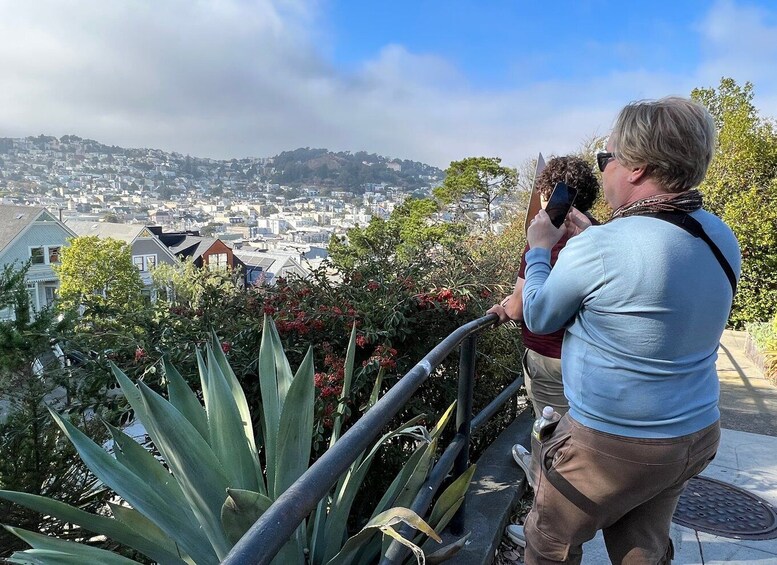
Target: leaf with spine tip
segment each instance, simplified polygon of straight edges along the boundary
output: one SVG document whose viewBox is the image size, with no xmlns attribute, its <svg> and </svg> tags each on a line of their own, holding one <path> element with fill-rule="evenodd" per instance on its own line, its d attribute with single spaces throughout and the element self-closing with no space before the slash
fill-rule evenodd
<svg viewBox="0 0 777 565">
<path fill-rule="evenodd" d="M 274 349 L 281 346 L 279 342 L 275 341 L 271 328 L 273 324 L 272 320 L 265 314 L 263 326 L 259 357 L 259 376 L 262 407 L 267 483 L 268 492 L 272 490 L 275 480 L 276 458 L 276 447 L 281 409 L 276 361 Z"/>
<path fill-rule="evenodd" d="M 276 467 L 273 497 L 277 498 L 308 469 L 312 442 L 314 402 L 314 372 L 312 348 L 309 348 L 288 391 L 287 400 L 283 407 L 279 422 Z"/>
<path fill-rule="evenodd" d="M 390 527 L 403 522 L 417 530 L 424 533 L 436 541 L 442 541 L 436 533 L 423 519 L 411 510 L 404 508 L 391 508 L 373 517 L 361 531 L 347 540 L 340 552 L 328 561 L 328 565 L 350 565 L 362 547 L 373 536 L 375 529 L 384 532 L 399 540 L 401 536 Z M 413 547 L 417 547 L 408 540 L 402 538 L 404 544 Z M 392 530 L 393 534 L 387 531 Z"/>
<path fill-rule="evenodd" d="M 330 449 L 339 438 L 341 429 L 343 416 L 350 393 L 354 362 L 356 345 L 356 325 L 354 322 L 352 329 L 347 349 L 344 367 L 344 375 L 342 389 L 339 397 L 339 401 L 335 416 L 333 421 L 332 432 L 330 439 Z"/>
<path fill-rule="evenodd" d="M 218 563 L 218 559 L 210 543 L 203 537 L 199 524 L 191 522 L 187 517 L 187 513 L 183 512 L 170 501 L 159 495 L 153 484 L 149 483 L 146 477 L 139 477 L 113 458 L 103 449 L 92 441 L 73 425 L 53 411 L 49 410 L 53 418 L 74 446 L 85 464 L 100 480 L 128 502 L 133 507 L 153 521 L 173 540 L 179 544 L 184 552 L 200 563 Z"/>
<path fill-rule="evenodd" d="M 427 565 L 436 565 L 450 559 L 455 555 L 463 548 L 470 537 L 471 533 L 469 531 L 466 535 L 458 539 L 454 542 L 430 553 L 426 551 L 426 561 Z"/>
<path fill-rule="evenodd" d="M 274 322 L 270 320 L 269 330 L 273 337 L 273 341 L 275 345 L 272 349 L 275 359 L 275 363 L 277 371 L 277 381 L 279 404 L 279 408 L 282 410 L 289 389 L 292 383 L 294 374 L 291 369 L 289 362 L 284 352 L 281 340 Z"/>
<path fill-rule="evenodd" d="M 158 493 L 173 505 L 181 508 L 181 512 L 188 510 L 188 505 L 179 484 L 167 468 L 147 450 L 126 434 L 110 424 L 105 424 L 112 436 L 114 443 L 113 453 L 117 461 L 123 465 L 137 476 L 143 478 L 150 484 L 154 485 Z M 196 520 L 191 513 L 189 516 L 194 524 Z"/>
<path fill-rule="evenodd" d="M 201 388 L 202 392 L 204 405 L 207 406 L 209 401 L 210 389 L 209 376 L 207 366 L 199 348 L 198 347 L 195 351 L 198 367 L 198 371 L 200 375 Z M 210 433 L 209 430 L 205 437 L 206 441 L 210 441 Z"/>
<path fill-rule="evenodd" d="M 452 483 L 450 484 L 440 496 L 434 506 L 432 512 L 428 521 L 436 530 L 440 531 L 445 528 L 452 517 L 463 501 L 477 466 L 473 464 Z"/>
<path fill-rule="evenodd" d="M 6 530 L 23 540 L 35 549 L 45 550 L 62 553 L 63 558 L 71 557 L 80 559 L 80 563 L 100 563 L 106 565 L 135 565 L 139 563 L 114 553 L 101 549 L 32 532 L 19 528 L 4 526 Z M 23 555 L 25 552 L 17 552 Z"/>
<path fill-rule="evenodd" d="M 123 371 L 116 366 L 113 362 L 110 362 L 110 366 L 113 374 L 121 388 L 124 395 L 135 413 L 135 418 L 138 420 L 143 421 L 144 407 L 138 391 L 136 387 Z"/>
<path fill-rule="evenodd" d="M 234 546 L 240 539 L 271 505 L 273 501 L 261 493 L 238 489 L 227 489 L 228 496 L 222 507 L 221 518 L 223 526 L 229 540 Z"/>
<path fill-rule="evenodd" d="M 152 427 L 161 431 L 158 437 L 153 437 L 154 443 L 179 483 L 191 508 L 201 525 L 204 532 L 220 559 L 225 557 L 230 548 L 221 526 L 220 513 L 228 483 L 225 473 L 218 459 L 209 445 L 199 434 L 190 422 L 168 402 L 141 382 L 138 386 L 144 403 L 149 420 L 154 423 Z"/>
<path fill-rule="evenodd" d="M 168 537 L 152 540 L 120 521 L 104 516 L 89 513 L 59 501 L 38 495 L 27 493 L 0 490 L 0 497 L 45 515 L 51 516 L 59 520 L 77 525 L 84 529 L 96 534 L 104 535 L 114 541 L 137 550 L 153 560 L 171 563 L 185 563 L 175 555 L 175 547 Z"/>
<path fill-rule="evenodd" d="M 210 435 L 210 444 L 227 475 L 229 487 L 253 491 L 260 491 L 255 462 L 256 457 L 245 434 L 245 426 L 231 390 L 214 354 L 213 348 L 209 345 L 207 349 L 210 392 L 206 406 Z"/>
<path fill-rule="evenodd" d="M 250 409 L 243 389 L 229 363 L 216 333 L 212 329 L 211 334 L 211 343 L 214 356 L 233 394 L 234 399 L 242 419 L 245 430 L 245 435 L 252 451 L 256 458 L 258 450 L 254 434 L 253 425 Z"/>
<path fill-rule="evenodd" d="M 163 366 L 168 385 L 169 402 L 178 409 L 190 422 L 197 430 L 204 439 L 209 440 L 207 416 L 203 407 L 199 400 L 183 377 L 169 361 L 166 355 L 163 359 Z"/>
<path fill-rule="evenodd" d="M 431 437 L 435 437 L 439 438 L 450 420 L 453 414 L 456 407 L 456 401 L 453 401 L 442 415 L 438 420 L 436 424 L 431 433 Z"/>
</svg>

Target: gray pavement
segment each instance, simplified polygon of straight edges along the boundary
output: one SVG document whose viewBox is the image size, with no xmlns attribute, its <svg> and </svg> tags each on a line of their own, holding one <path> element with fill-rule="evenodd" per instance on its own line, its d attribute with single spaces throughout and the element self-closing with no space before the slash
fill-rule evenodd
<svg viewBox="0 0 777 565">
<path fill-rule="evenodd" d="M 777 388 L 766 381 L 756 367 L 744 354 L 745 333 L 728 330 L 722 336 L 717 365 L 721 386 L 721 423 L 723 428 L 720 447 L 716 458 L 704 472 L 704 476 L 720 480 L 744 489 L 777 507 Z M 674 563 L 684 565 L 707 565 L 729 563 L 744 565 L 777 565 L 777 539 L 752 541 L 720 537 L 673 524 L 671 533 L 675 549 Z M 584 546 L 583 565 L 602 565 L 610 563 L 605 550 L 603 540 L 600 534 Z"/>
</svg>

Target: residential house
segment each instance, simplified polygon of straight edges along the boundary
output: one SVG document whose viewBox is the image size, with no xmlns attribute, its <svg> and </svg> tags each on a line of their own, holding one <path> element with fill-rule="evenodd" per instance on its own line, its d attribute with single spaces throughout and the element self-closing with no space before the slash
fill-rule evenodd
<svg viewBox="0 0 777 565">
<path fill-rule="evenodd" d="M 124 224 L 75 220 L 65 220 L 66 225 L 74 231 L 78 236 L 96 236 L 102 238 L 110 238 L 125 242 L 131 247 L 133 264 L 139 269 L 144 286 L 143 293 L 152 300 L 152 287 L 151 270 L 159 264 L 177 265 L 179 261 L 175 254 L 161 241 L 154 231 L 155 228 L 136 224 Z"/>
<path fill-rule="evenodd" d="M 191 230 L 175 232 L 163 232 L 161 227 L 154 226 L 147 228 L 175 255 L 181 259 L 191 259 L 197 267 L 207 266 L 211 268 L 243 268 L 242 263 L 236 258 L 232 248 L 219 239 L 203 236 L 196 230 Z"/>
<path fill-rule="evenodd" d="M 310 271 L 301 265 L 297 253 L 293 252 L 265 251 L 250 251 L 241 249 L 234 253 L 245 268 L 245 281 L 247 285 L 266 284 L 273 284 L 278 277 L 287 277 L 293 274 L 303 278 L 309 276 Z"/>
<path fill-rule="evenodd" d="M 0 267 L 16 264 L 20 267 L 30 261 L 31 265 L 26 277 L 27 290 L 30 294 L 32 308 L 36 312 L 49 305 L 54 301 L 60 283 L 52 266 L 59 264 L 62 248 L 68 244 L 68 239 L 77 235 L 43 207 L 36 207 L 0 205 Z M 0 318 L 7 319 L 13 316 L 13 311 L 0 312 Z"/>
</svg>

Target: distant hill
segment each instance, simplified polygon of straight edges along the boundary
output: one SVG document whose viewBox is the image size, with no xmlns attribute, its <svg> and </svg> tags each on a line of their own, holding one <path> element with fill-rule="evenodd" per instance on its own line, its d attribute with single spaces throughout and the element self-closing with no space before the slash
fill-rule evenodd
<svg viewBox="0 0 777 565">
<path fill-rule="evenodd" d="M 180 177 L 211 178 L 218 183 L 225 178 L 248 184 L 270 182 L 297 188 L 305 186 L 347 190 L 359 194 L 371 188 L 371 184 L 384 184 L 409 192 L 433 186 L 444 178 L 444 172 L 438 168 L 415 161 L 394 159 L 361 151 L 354 153 L 347 151 L 334 153 L 324 149 L 301 148 L 283 152 L 271 158 L 248 158 L 224 160 L 201 158 L 155 149 L 108 146 L 97 141 L 67 134 L 58 139 L 54 136 L 40 135 L 23 138 L 0 138 L 0 154 L 8 165 L 34 150 L 42 153 L 35 159 L 39 162 L 38 173 L 49 168 L 55 158 L 71 157 L 85 160 L 92 170 L 120 172 L 114 160 L 123 157 L 125 165 L 131 165 L 135 170 L 146 171 L 163 166 Z M 20 169 L 18 176 L 23 176 Z"/>
<path fill-rule="evenodd" d="M 334 153 L 324 149 L 299 148 L 293 151 L 285 151 L 271 159 L 274 172 L 271 177 L 273 182 L 294 186 L 311 185 L 339 187 L 356 192 L 361 192 L 365 184 L 376 184 L 383 183 L 411 191 L 430 185 L 442 180 L 444 173 L 438 168 L 416 161 L 393 159 L 361 151 L 355 153 L 347 152 Z"/>
</svg>

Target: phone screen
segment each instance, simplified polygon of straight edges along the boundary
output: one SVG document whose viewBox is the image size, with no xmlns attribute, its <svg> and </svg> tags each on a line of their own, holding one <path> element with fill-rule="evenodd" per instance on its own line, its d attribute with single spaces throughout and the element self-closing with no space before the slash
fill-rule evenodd
<svg viewBox="0 0 777 565">
<path fill-rule="evenodd" d="M 563 224 L 566 217 L 575 200 L 577 194 L 577 190 L 563 182 L 558 182 L 555 186 L 545 209 L 550 218 L 552 224 L 558 228 Z"/>
</svg>

